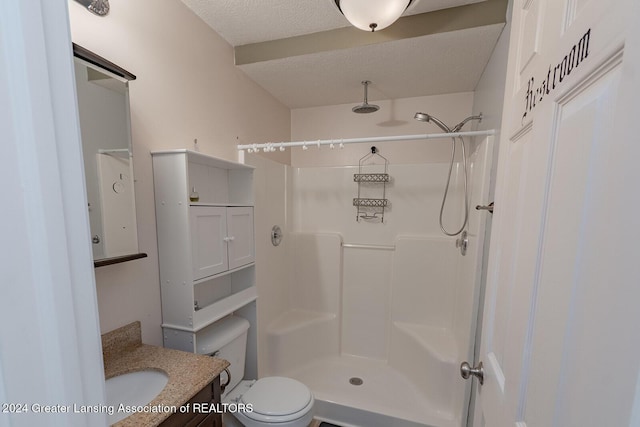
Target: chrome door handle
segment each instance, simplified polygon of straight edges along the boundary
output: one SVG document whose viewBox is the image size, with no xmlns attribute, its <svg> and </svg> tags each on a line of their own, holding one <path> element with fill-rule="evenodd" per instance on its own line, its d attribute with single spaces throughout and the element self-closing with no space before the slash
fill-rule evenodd
<svg viewBox="0 0 640 427">
<path fill-rule="evenodd" d="M 471 376 L 475 376 L 479 381 L 480 385 L 483 385 L 484 376 L 483 363 L 479 362 L 475 368 L 471 368 L 468 362 L 464 361 L 460 366 L 461 375 L 463 379 L 467 379 Z"/>
</svg>

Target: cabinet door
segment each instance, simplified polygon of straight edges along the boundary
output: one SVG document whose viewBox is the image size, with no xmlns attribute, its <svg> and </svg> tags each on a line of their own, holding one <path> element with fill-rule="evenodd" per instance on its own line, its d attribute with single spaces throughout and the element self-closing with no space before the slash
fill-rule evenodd
<svg viewBox="0 0 640 427">
<path fill-rule="evenodd" d="M 229 207 L 227 210 L 227 225 L 229 268 L 232 269 L 254 262 L 255 258 L 254 245 L 254 234 L 253 211 L 253 207 Z"/>
<path fill-rule="evenodd" d="M 196 206 L 190 206 L 190 213 L 193 268 L 194 280 L 196 280 L 216 274 L 225 271 L 229 268 L 227 250 L 225 240 L 227 236 L 227 217 L 226 208 L 222 207 Z"/>
</svg>

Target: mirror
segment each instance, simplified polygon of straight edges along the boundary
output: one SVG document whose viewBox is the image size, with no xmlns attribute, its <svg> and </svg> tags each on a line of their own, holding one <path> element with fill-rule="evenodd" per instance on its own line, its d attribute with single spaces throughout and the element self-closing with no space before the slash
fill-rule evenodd
<svg viewBox="0 0 640 427">
<path fill-rule="evenodd" d="M 97 266 L 139 258 L 146 255 L 138 253 L 137 227 L 136 220 L 133 166 L 131 142 L 128 82 L 133 75 L 98 56 L 74 44 L 76 89 L 82 141 L 87 197 L 92 239 L 93 256 Z M 98 263 L 102 260 L 112 260 L 106 263 Z"/>
</svg>

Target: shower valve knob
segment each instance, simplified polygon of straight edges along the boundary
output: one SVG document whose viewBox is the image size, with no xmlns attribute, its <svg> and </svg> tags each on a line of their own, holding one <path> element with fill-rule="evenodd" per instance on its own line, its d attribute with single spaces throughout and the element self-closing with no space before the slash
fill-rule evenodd
<svg viewBox="0 0 640 427">
<path fill-rule="evenodd" d="M 460 251 L 463 256 L 466 255 L 467 250 L 469 242 L 468 235 L 467 231 L 463 231 L 460 236 L 456 241 L 455 243 L 457 248 L 460 248 Z"/>
<path fill-rule="evenodd" d="M 474 368 L 471 367 L 467 361 L 461 363 L 460 370 L 462 378 L 466 380 L 471 376 L 475 376 L 479 381 L 480 385 L 483 385 L 484 376 L 483 363 L 479 362 L 477 366 Z"/>
</svg>

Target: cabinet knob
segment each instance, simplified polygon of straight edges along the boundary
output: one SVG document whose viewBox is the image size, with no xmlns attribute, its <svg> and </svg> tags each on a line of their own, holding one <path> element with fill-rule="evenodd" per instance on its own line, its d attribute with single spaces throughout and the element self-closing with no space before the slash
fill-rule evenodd
<svg viewBox="0 0 640 427">
<path fill-rule="evenodd" d="M 223 240 L 226 242 L 234 241 L 235 239 L 235 237 L 233 236 L 229 236 L 231 237 L 225 237 Z"/>
</svg>

